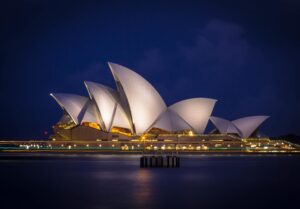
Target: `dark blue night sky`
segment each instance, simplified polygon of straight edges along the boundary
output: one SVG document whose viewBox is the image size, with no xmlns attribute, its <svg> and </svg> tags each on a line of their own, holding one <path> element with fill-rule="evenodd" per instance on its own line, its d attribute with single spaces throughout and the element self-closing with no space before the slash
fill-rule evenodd
<svg viewBox="0 0 300 209">
<path fill-rule="evenodd" d="M 51 133 L 51 126 L 57 122 L 62 114 L 62 110 L 49 95 L 50 92 L 73 93 L 87 96 L 83 81 L 87 80 L 99 82 L 115 88 L 114 82 L 106 61 L 115 62 L 133 69 L 151 82 L 169 105 L 180 100 L 195 97 L 210 97 L 218 100 L 212 115 L 232 119 L 253 115 L 271 115 L 262 128 L 262 132 L 271 136 L 291 133 L 300 134 L 300 96 L 299 92 L 300 64 L 300 2 L 295 0 L 251 1 L 180 1 L 183 3 L 144 1 L 74 1 L 13 0 L 0 3 L 1 22 L 0 81 L 1 138 L 48 138 L 42 134 L 46 130 Z"/>
</svg>

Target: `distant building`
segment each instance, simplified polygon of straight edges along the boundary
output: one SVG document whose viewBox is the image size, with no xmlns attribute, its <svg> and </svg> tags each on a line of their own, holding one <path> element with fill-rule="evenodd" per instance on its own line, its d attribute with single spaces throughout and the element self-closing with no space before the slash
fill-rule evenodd
<svg viewBox="0 0 300 209">
<path fill-rule="evenodd" d="M 208 121 L 211 120 L 217 129 L 212 133 L 227 134 L 231 134 L 243 138 L 253 137 L 258 128 L 269 116 L 255 116 L 242 118 L 237 120 L 231 121 L 216 117 L 211 117 L 213 109 L 217 100 L 208 98 L 194 98 L 180 101 L 168 107 L 160 95 L 151 84 L 135 72 L 123 66 L 112 63 L 108 63 L 116 83 L 116 90 L 98 83 L 87 81 L 84 82 L 88 92 L 89 97 L 71 94 L 57 93 L 49 94 L 54 98 L 64 111 L 63 116 L 53 128 L 54 132 L 52 138 L 58 140 L 90 140 L 105 139 L 110 140 L 115 138 L 128 140 L 140 137 L 148 134 L 155 137 L 162 136 L 172 136 L 173 138 L 179 135 L 188 137 L 191 136 L 204 135 Z"/>
</svg>

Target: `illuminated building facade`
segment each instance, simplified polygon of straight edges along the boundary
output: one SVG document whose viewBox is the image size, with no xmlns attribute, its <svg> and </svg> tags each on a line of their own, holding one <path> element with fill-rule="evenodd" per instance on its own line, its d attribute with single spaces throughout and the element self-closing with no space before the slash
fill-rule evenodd
<svg viewBox="0 0 300 209">
<path fill-rule="evenodd" d="M 50 94 L 65 112 L 59 122 L 53 127 L 54 133 L 51 137 L 56 140 L 111 140 L 115 139 L 132 140 L 143 137 L 150 138 L 157 138 L 161 137 L 165 139 L 170 138 L 174 140 L 177 137 L 203 137 L 209 120 L 215 125 L 216 130 L 215 134 L 208 134 L 204 137 L 211 137 L 219 135 L 223 137 L 230 134 L 241 138 L 247 138 L 253 135 L 262 122 L 266 120 L 268 116 L 257 116 L 242 118 L 237 120 L 231 121 L 211 116 L 214 107 L 217 100 L 209 98 L 194 98 L 181 101 L 169 106 L 167 106 L 163 99 L 153 86 L 141 76 L 135 72 L 123 66 L 112 63 L 108 63 L 110 69 L 116 84 L 116 89 L 97 83 L 88 81 L 84 82 L 89 96 L 87 97 L 72 94 L 52 93 Z"/>
</svg>

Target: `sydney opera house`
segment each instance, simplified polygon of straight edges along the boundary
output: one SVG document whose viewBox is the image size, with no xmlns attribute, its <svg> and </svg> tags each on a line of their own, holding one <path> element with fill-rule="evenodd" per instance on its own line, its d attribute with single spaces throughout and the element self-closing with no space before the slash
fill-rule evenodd
<svg viewBox="0 0 300 209">
<path fill-rule="evenodd" d="M 237 153 L 277 153 L 286 152 L 290 153 L 299 152 L 300 147 L 283 139 L 273 140 L 261 134 L 258 129 L 268 117 L 264 115 L 243 117 L 232 121 L 219 117 L 214 116 L 213 110 L 217 100 L 209 98 L 190 98 L 168 106 L 160 95 L 150 83 L 137 73 L 123 66 L 112 63 L 108 63 L 117 87 L 113 88 L 101 84 L 89 81 L 84 82 L 88 96 L 62 93 L 54 93 L 50 94 L 61 108 L 63 114 L 57 123 L 53 125 L 53 133 L 48 140 L 28 140 L 24 141 L 4 140 L 0 141 L 0 152 L 73 152 L 134 153 L 190 153 L 222 152 Z M 207 125 L 214 126 L 208 130 Z"/>
<path fill-rule="evenodd" d="M 259 127 L 269 116 L 254 116 L 241 118 L 231 121 L 218 117 L 212 116 L 213 110 L 217 100 L 209 98 L 193 98 L 184 100 L 168 106 L 160 95 L 152 85 L 140 75 L 124 66 L 112 63 L 108 63 L 110 69 L 116 84 L 116 89 L 97 83 L 88 81 L 84 81 L 89 97 L 74 94 L 56 93 L 50 94 L 56 101 L 63 110 L 63 115 L 57 124 L 53 126 L 54 134 L 51 136 L 53 140 L 84 140 L 88 141 L 123 140 L 133 140 L 142 139 L 162 140 L 167 139 L 171 140 L 179 137 L 190 139 L 217 139 L 232 138 L 236 139 L 255 138 Z M 210 120 L 215 127 L 214 130 L 207 133 L 206 127 Z"/>
<path fill-rule="evenodd" d="M 215 152 L 251 152 L 256 153 L 285 152 L 299 152 L 299 147 L 284 140 L 273 140 L 261 134 L 258 129 L 269 116 L 250 116 L 237 119 L 231 121 L 220 117 L 213 116 L 213 110 L 217 100 L 209 98 L 190 98 L 168 106 L 160 95 L 150 83 L 137 73 L 123 66 L 112 63 L 108 63 L 117 87 L 113 88 L 97 83 L 88 81 L 84 82 L 88 96 L 60 93 L 54 93 L 50 94 L 63 111 L 60 119 L 53 127 L 53 133 L 48 140 L 8 141 L 0 141 L 0 151 L 33 152 L 39 151 L 52 152 L 118 152 L 133 153 L 172 152 L 190 153 Z M 209 123 L 213 128 L 207 129 Z"/>
</svg>

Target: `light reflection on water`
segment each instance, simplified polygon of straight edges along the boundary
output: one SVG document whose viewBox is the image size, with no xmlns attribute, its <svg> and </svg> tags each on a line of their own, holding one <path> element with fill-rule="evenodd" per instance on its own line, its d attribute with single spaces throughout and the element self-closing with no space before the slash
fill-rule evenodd
<svg viewBox="0 0 300 209">
<path fill-rule="evenodd" d="M 140 169 L 137 173 L 137 177 L 135 183 L 133 184 L 135 184 L 132 196 L 137 208 L 146 208 L 150 207 L 151 204 L 153 200 L 152 201 L 153 187 L 152 180 L 153 176 L 151 176 L 151 172 L 148 170 L 144 169 Z"/>
<path fill-rule="evenodd" d="M 143 209 L 156 208 L 270 208 L 292 208 L 293 204 L 297 199 L 300 186 L 299 174 L 300 164 L 300 156 L 267 156 L 263 157 L 247 156 L 183 156 L 181 162 L 182 168 L 166 169 L 155 168 L 151 169 L 139 169 L 139 156 L 102 155 L 68 156 L 58 155 L 39 155 L 32 158 L 4 159 L 0 161 L 1 192 L 0 197 L 2 208 L 46 208 L 139 208 Z"/>
</svg>

